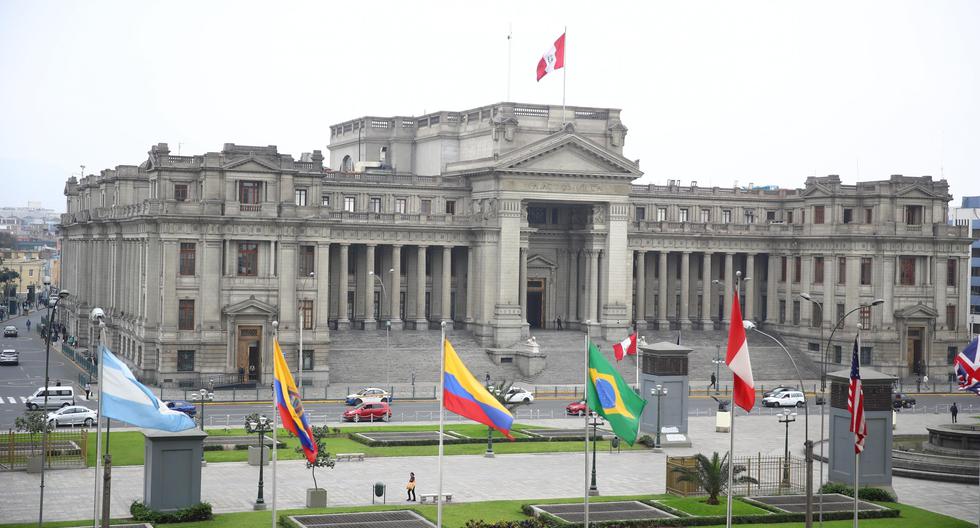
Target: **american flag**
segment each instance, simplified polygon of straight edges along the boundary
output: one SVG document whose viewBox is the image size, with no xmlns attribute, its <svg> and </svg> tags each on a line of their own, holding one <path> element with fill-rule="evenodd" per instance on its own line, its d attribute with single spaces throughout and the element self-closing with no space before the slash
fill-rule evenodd
<svg viewBox="0 0 980 528">
<path fill-rule="evenodd" d="M 978 340 L 975 339 L 958 354 L 954 360 L 955 367 L 954 368 L 958 383 L 959 389 L 963 391 L 970 391 L 980 395 L 980 358 L 977 353 Z"/>
<path fill-rule="evenodd" d="M 860 343 L 860 336 L 858 335 L 854 342 L 852 357 L 848 399 L 847 405 L 848 411 L 851 415 L 850 427 L 849 430 L 855 434 L 855 453 L 861 453 L 864 448 L 864 441 L 867 434 L 867 426 L 864 414 L 864 398 L 861 378 L 860 377 L 860 363 L 859 359 Z"/>
</svg>

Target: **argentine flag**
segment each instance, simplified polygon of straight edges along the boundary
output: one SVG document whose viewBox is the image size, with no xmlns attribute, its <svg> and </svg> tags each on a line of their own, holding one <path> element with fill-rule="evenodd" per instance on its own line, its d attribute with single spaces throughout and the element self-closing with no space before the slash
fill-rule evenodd
<svg viewBox="0 0 980 528">
<path fill-rule="evenodd" d="M 101 400 L 102 412 L 104 417 L 121 421 L 140 427 L 175 432 L 195 428 L 195 422 L 184 413 L 167 408 L 155 397 L 149 389 L 136 380 L 129 368 L 109 351 L 105 345 L 100 346 L 102 361 Z"/>
</svg>

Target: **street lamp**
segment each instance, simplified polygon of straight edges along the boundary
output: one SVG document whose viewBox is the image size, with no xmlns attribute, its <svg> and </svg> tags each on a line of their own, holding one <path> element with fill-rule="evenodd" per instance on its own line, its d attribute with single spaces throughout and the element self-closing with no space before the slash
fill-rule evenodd
<svg viewBox="0 0 980 528">
<path fill-rule="evenodd" d="M 591 412 L 589 422 L 593 429 L 592 439 L 593 449 L 592 458 L 591 481 L 588 493 L 591 496 L 595 496 L 599 495 L 596 479 L 596 455 L 597 433 L 597 427 L 604 423 L 599 415 L 595 412 Z"/>
<path fill-rule="evenodd" d="M 790 468 L 789 461 L 788 438 L 789 424 L 796 421 L 797 413 L 790 413 L 789 409 L 784 409 L 778 418 L 779 423 L 785 424 L 784 458 L 784 469 L 783 480 L 784 486 L 788 486 L 790 481 Z"/>
<path fill-rule="evenodd" d="M 391 318 L 389 314 L 389 318 L 385 320 L 386 339 L 385 360 L 386 386 L 390 384 L 390 340 Z M 383 280 L 371 270 L 368 273 L 376 279 L 381 286 L 382 292 L 382 298 L 381 305 L 384 306 L 387 298 L 387 294 L 385 284 Z M 391 268 L 387 271 L 392 274 L 395 270 Z"/>
<path fill-rule="evenodd" d="M 263 415 L 259 416 L 251 415 L 246 417 L 245 428 L 246 432 L 250 434 L 259 434 L 260 438 L 259 476 L 257 496 L 254 506 L 254 510 L 264 510 L 266 507 L 263 495 L 263 471 L 264 449 L 264 435 L 272 430 L 272 425 L 269 419 Z"/>
<path fill-rule="evenodd" d="M 720 365 L 726 362 L 720 356 L 720 345 L 716 345 L 716 358 L 711 361 L 714 363 L 716 368 L 715 379 L 715 394 L 719 394 L 720 384 L 719 385 L 720 377 Z"/>
<path fill-rule="evenodd" d="M 655 447 L 660 449 L 661 445 L 661 396 L 666 396 L 668 392 L 668 388 L 658 383 L 654 388 L 651 388 L 651 395 L 658 397 L 657 398 L 657 415 L 656 434 Z"/>
<path fill-rule="evenodd" d="M 52 334 L 51 327 L 51 322 L 53 317 L 56 313 L 58 303 L 69 296 L 68 290 L 60 290 L 56 298 L 52 299 L 48 294 L 48 328 L 46 333 L 45 350 L 44 387 L 43 412 L 48 413 L 49 377 L 49 360 Z M 45 417 L 45 425 L 42 431 L 42 450 L 41 459 L 40 492 L 39 518 L 38 523 L 39 527 L 43 522 L 43 513 L 46 457 L 48 449 L 47 443 L 48 431 L 47 420 Z M 46 289 L 50 289 L 51 279 L 49 276 L 45 276 L 43 280 Z"/>
</svg>

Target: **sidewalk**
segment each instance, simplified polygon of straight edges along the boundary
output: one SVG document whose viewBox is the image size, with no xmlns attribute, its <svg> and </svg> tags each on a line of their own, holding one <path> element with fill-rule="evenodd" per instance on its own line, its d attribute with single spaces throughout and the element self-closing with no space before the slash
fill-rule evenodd
<svg viewBox="0 0 980 528">
<path fill-rule="evenodd" d="M 444 489 L 454 494 L 454 501 L 466 502 L 504 499 L 577 497 L 584 489 L 585 467 L 582 453 L 503 455 L 490 459 L 479 456 L 449 456 L 444 461 Z M 692 417 L 690 421 L 692 448 L 670 449 L 668 453 L 641 452 L 598 453 L 598 488 L 603 495 L 665 493 L 665 457 L 670 456 L 727 451 L 728 435 L 714 432 L 713 417 Z M 371 486 L 378 481 L 388 484 L 388 503 L 402 502 L 403 485 L 410 471 L 417 473 L 418 493 L 434 492 L 437 484 L 437 459 L 433 457 L 368 458 L 363 462 L 341 462 L 332 470 L 320 470 L 318 482 L 328 490 L 330 506 L 371 504 Z M 212 503 L 216 512 L 250 511 L 256 496 L 258 469 L 243 462 L 210 464 L 202 470 L 202 499 Z M 902 502 L 967 520 L 976 520 L 977 486 L 926 481 L 895 477 L 892 483 Z M 45 520 L 80 520 L 91 515 L 94 469 L 52 471 L 47 474 Z M 39 476 L 18 472 L 4 473 L 6 497 L 0 509 L 0 518 L 7 522 L 26 522 L 37 518 Z M 751 433 L 737 437 L 736 453 L 782 454 L 784 438 L 782 426 L 777 428 L 775 416 L 738 416 L 736 427 Z M 277 501 L 280 508 L 303 508 L 306 490 L 313 482 L 302 461 L 279 461 Z M 130 502 L 143 499 L 143 466 L 113 468 L 111 514 L 113 518 L 127 517 Z M 926 425 L 945 423 L 945 415 L 900 415 L 897 434 L 920 433 Z M 790 445 L 794 455 L 802 454 L 803 416 L 798 416 L 798 421 L 790 426 Z M 265 500 L 272 502 L 272 468 L 265 468 Z M 536 421 L 535 425 L 565 427 L 572 425 L 568 419 Z M 819 415 L 811 416 L 810 427 L 814 440 L 819 434 Z M 815 465 L 815 482 L 819 476 L 820 463 Z"/>
</svg>

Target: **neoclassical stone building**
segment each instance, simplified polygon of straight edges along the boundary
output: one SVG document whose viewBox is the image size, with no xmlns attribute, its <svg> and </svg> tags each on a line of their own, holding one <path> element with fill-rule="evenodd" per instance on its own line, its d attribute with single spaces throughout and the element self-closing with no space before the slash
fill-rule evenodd
<svg viewBox="0 0 980 528">
<path fill-rule="evenodd" d="M 329 163 L 318 150 L 295 159 L 276 148 L 227 144 L 219 152 L 174 157 L 166 144 L 154 145 L 141 165 L 124 165 L 66 183 L 67 211 L 62 220 L 64 287 L 73 292 L 67 316 L 70 330 L 86 345 L 92 334 L 84 316 L 94 305 L 106 309 L 113 347 L 148 381 L 172 381 L 204 374 L 269 382 L 272 320 L 280 321 L 280 342 L 295 362 L 301 325 L 308 381 L 327 383 L 331 330 L 392 328 L 395 332 L 431 330 L 444 320 L 489 347 L 510 347 L 535 328 L 585 329 L 618 341 L 630 326 L 722 330 L 729 316 L 735 270 L 752 279 L 742 283 L 744 315 L 783 335 L 790 344 L 819 356 L 820 342 L 844 312 L 881 297 L 885 304 L 853 314 L 841 332 L 852 336 L 858 323 L 864 324 L 865 361 L 898 374 L 946 368 L 948 350 L 965 340 L 969 285 L 969 239 L 964 228 L 945 224 L 950 194 L 945 180 L 901 176 L 844 186 L 836 176 L 808 177 L 802 189 L 700 187 L 696 184 L 633 185 L 642 171 L 622 154 L 627 131 L 616 109 L 501 103 L 460 112 L 439 112 L 420 117 L 364 117 L 330 126 Z M 848 361 L 849 350 L 836 348 L 829 361 Z M 823 311 L 799 297 L 804 291 L 823 304 Z"/>
</svg>

